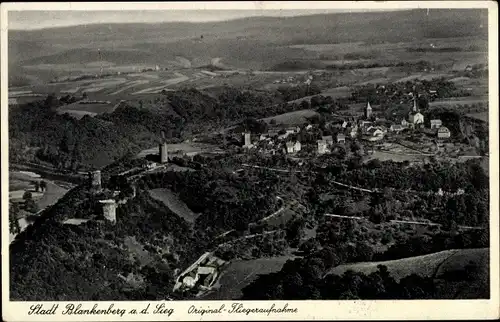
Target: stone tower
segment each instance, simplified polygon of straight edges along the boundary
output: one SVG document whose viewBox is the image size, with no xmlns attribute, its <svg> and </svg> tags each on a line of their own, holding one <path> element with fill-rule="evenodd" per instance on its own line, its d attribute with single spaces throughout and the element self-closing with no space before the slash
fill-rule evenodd
<svg viewBox="0 0 500 322">
<path fill-rule="evenodd" d="M 115 200 L 111 199 L 106 199 L 108 200 L 102 200 L 98 201 L 102 204 L 103 213 L 105 220 L 106 220 L 112 223 L 116 223 L 116 208 L 117 206 Z"/>
<path fill-rule="evenodd" d="M 244 147 L 250 147 L 251 145 L 251 133 L 246 132 L 242 135 L 244 135 Z"/>
<path fill-rule="evenodd" d="M 161 135 L 162 139 L 159 145 L 159 150 L 160 162 L 163 163 L 167 163 L 168 161 L 168 157 L 167 144 L 165 139 L 165 135 L 163 131 L 162 130 Z"/>
<path fill-rule="evenodd" d="M 168 157 L 167 144 L 166 142 L 162 142 L 161 144 L 160 142 L 159 148 L 160 162 L 163 163 L 167 163 L 168 161 Z"/>
<path fill-rule="evenodd" d="M 372 116 L 372 108 L 369 102 L 368 102 L 366 107 L 365 110 L 365 117 L 366 119 L 370 119 Z"/>
<path fill-rule="evenodd" d="M 90 190 L 94 192 L 99 192 L 102 190 L 101 175 L 101 171 L 99 170 L 95 170 L 97 171 L 92 171 L 88 173 L 89 187 Z"/>
</svg>

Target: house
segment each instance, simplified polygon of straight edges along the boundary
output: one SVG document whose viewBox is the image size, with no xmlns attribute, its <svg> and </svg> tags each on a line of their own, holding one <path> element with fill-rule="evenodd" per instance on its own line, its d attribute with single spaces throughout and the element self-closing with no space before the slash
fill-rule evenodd
<svg viewBox="0 0 500 322">
<path fill-rule="evenodd" d="M 378 141 L 382 139 L 383 139 L 384 135 L 383 131 L 380 129 L 376 127 L 372 127 L 369 131 L 367 131 L 365 138 L 366 139 L 370 141 Z"/>
<path fill-rule="evenodd" d="M 332 145 L 333 143 L 333 138 L 330 134 L 330 136 L 322 136 L 322 140 L 326 142 L 327 145 Z"/>
<path fill-rule="evenodd" d="M 346 138 L 344 134 L 340 133 L 337 136 L 337 143 L 340 143 L 345 144 L 345 140 Z"/>
<path fill-rule="evenodd" d="M 407 128 L 408 126 L 408 121 L 407 123 L 406 119 L 404 119 L 401 121 L 401 125 L 403 128 Z"/>
<path fill-rule="evenodd" d="M 371 121 L 361 120 L 359 123 L 360 127 L 367 127 L 373 124 L 372 123 Z"/>
<path fill-rule="evenodd" d="M 328 152 L 328 146 L 325 140 L 318 140 L 317 142 L 318 150 L 318 154 L 324 154 Z"/>
<path fill-rule="evenodd" d="M 296 141 L 294 145 L 294 149 L 296 153 L 297 152 L 301 151 L 301 143 L 298 141 Z"/>
<path fill-rule="evenodd" d="M 287 138 L 287 137 L 291 134 L 287 132 L 278 136 L 278 140 L 283 140 Z"/>
<path fill-rule="evenodd" d="M 299 152 L 301 149 L 301 143 L 298 141 L 292 142 L 294 141 L 290 141 L 286 143 L 286 152 L 291 154 L 294 153 Z"/>
<path fill-rule="evenodd" d="M 451 134 L 450 130 L 446 127 L 442 126 L 438 129 L 437 133 L 437 137 L 440 139 L 445 139 L 450 138 Z"/>
<path fill-rule="evenodd" d="M 314 127 L 310 124 L 308 125 L 307 125 L 305 129 L 308 130 L 310 130 Z"/>
<path fill-rule="evenodd" d="M 394 124 L 392 126 L 391 124 L 390 131 L 392 132 L 399 133 L 403 131 L 404 129 L 402 125 Z"/>
<path fill-rule="evenodd" d="M 356 126 L 352 127 L 349 133 L 351 137 L 352 138 L 353 138 L 357 137 L 358 133 L 358 128 L 359 127 Z"/>
<path fill-rule="evenodd" d="M 345 120 L 342 124 L 342 128 L 346 128 L 348 124 L 347 120 L 346 122 Z"/>
<path fill-rule="evenodd" d="M 286 133 L 292 134 L 301 132 L 300 131 L 300 127 L 296 126 L 298 127 L 292 127 L 288 128 L 284 131 L 286 131 Z"/>
<path fill-rule="evenodd" d="M 261 134 L 259 138 L 259 141 L 262 141 L 268 139 L 266 135 L 262 134 Z"/>
<path fill-rule="evenodd" d="M 431 129 L 439 129 L 442 125 L 442 121 L 439 119 L 435 119 L 430 121 L 431 127 Z"/>
</svg>

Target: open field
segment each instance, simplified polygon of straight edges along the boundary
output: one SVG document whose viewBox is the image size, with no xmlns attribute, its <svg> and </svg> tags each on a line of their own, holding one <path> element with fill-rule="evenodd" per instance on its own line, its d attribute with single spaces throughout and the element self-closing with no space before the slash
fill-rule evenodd
<svg viewBox="0 0 500 322">
<path fill-rule="evenodd" d="M 219 150 L 216 146 L 209 144 L 204 143 L 188 142 L 182 142 L 184 143 L 172 144 L 168 144 L 168 153 L 169 157 L 175 155 L 189 154 L 193 154 L 207 152 L 213 152 Z M 143 158 L 150 154 L 159 154 L 159 147 L 153 147 L 148 149 L 143 150 L 135 157 L 139 158 Z"/>
<path fill-rule="evenodd" d="M 488 104 L 488 97 L 457 97 L 455 98 L 445 99 L 441 100 L 437 100 L 429 103 L 430 108 L 431 107 L 436 107 L 440 106 L 445 107 L 453 107 L 467 105 L 482 103 L 484 104 Z"/>
<path fill-rule="evenodd" d="M 47 188 L 42 197 L 37 201 L 37 205 L 39 209 L 43 209 L 47 207 L 56 203 L 61 197 L 65 195 L 68 190 L 68 189 L 62 187 L 52 182 L 46 180 L 47 184 Z"/>
<path fill-rule="evenodd" d="M 385 265 L 393 277 L 397 280 L 399 280 L 413 273 L 425 277 L 441 278 L 448 272 L 458 270 L 463 270 L 468 262 L 472 261 L 480 265 L 489 257 L 489 249 L 483 248 L 481 249 L 470 249 L 450 250 L 419 256 L 380 262 L 368 262 L 340 265 L 330 270 L 327 274 L 341 275 L 348 270 L 369 274 L 377 270 L 377 265 Z"/>
<path fill-rule="evenodd" d="M 374 159 L 377 159 L 381 161 L 387 161 L 402 162 L 406 161 L 413 162 L 423 162 L 425 158 L 429 158 L 427 156 L 414 154 L 394 153 L 374 150 L 373 154 L 370 154 L 364 158 L 364 162 L 367 162 Z"/>
<path fill-rule="evenodd" d="M 267 123 L 271 123 L 271 120 L 275 120 L 277 124 L 282 124 L 293 125 L 306 123 L 308 118 L 309 118 L 319 114 L 313 110 L 298 110 L 300 111 L 291 112 L 278 115 L 262 119 L 264 121 Z"/>
<path fill-rule="evenodd" d="M 171 190 L 162 188 L 154 189 L 148 191 L 153 198 L 162 202 L 173 212 L 190 223 L 194 223 L 198 215 L 189 209 L 186 204 L 179 199 L 177 195 L 174 194 Z"/>
<path fill-rule="evenodd" d="M 70 104 L 60 107 L 58 110 L 59 113 L 63 113 L 68 112 L 68 113 L 76 111 L 77 112 L 87 112 L 92 114 L 96 114 L 109 113 L 113 111 L 113 108 L 114 104 L 103 103 L 81 104 L 79 102 L 75 102 L 75 103 Z"/>
<path fill-rule="evenodd" d="M 46 190 L 43 192 L 35 192 L 35 187 L 32 181 L 39 181 L 43 179 L 39 175 L 35 173 L 22 171 L 11 171 L 9 174 L 9 200 L 22 200 L 25 191 L 31 191 L 33 199 L 36 203 L 39 209 L 43 209 L 48 206 L 53 204 L 69 190 L 60 186 L 47 179 L 44 179 L 46 183 Z"/>
<path fill-rule="evenodd" d="M 477 119 L 482 121 L 487 122 L 489 121 L 489 113 L 487 112 L 483 112 L 479 113 L 475 113 L 467 114 L 467 116 Z"/>
<path fill-rule="evenodd" d="M 294 258 L 290 256 L 279 256 L 281 257 L 264 258 L 249 260 L 237 260 L 230 263 L 222 273 L 214 291 L 207 294 L 200 299 L 204 300 L 208 300 L 239 299 L 242 295 L 241 289 L 253 282 L 259 275 L 263 275 L 279 271 L 284 266 L 285 262 Z"/>
</svg>

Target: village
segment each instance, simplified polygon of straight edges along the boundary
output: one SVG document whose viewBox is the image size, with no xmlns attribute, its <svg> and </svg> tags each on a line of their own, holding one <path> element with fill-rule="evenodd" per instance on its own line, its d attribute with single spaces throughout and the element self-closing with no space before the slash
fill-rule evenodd
<svg viewBox="0 0 500 322">
<path fill-rule="evenodd" d="M 409 107 L 407 117 L 402 119 L 399 123 L 392 123 L 374 113 L 373 109 L 368 101 L 363 114 L 358 117 L 340 115 L 332 113 L 332 120 L 323 125 L 326 131 L 321 131 L 319 124 L 306 124 L 302 126 L 284 127 L 280 125 L 272 126 L 266 133 L 256 134 L 247 131 L 243 133 L 243 149 L 249 152 L 256 152 L 270 155 L 285 154 L 294 157 L 309 157 L 313 155 L 323 155 L 333 153 L 337 153 L 342 149 L 347 152 L 359 149 L 360 144 L 370 148 L 372 152 L 376 149 L 382 151 L 400 153 L 404 151 L 408 153 L 432 156 L 441 153 L 464 152 L 467 148 L 451 142 L 452 134 L 448 127 L 439 119 L 432 119 L 427 122 L 417 106 L 416 100 L 413 100 L 413 105 Z"/>
</svg>

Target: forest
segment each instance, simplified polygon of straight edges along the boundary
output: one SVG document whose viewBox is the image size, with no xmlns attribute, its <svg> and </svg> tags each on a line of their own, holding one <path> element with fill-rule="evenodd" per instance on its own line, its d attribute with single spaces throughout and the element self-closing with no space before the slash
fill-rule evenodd
<svg viewBox="0 0 500 322">
<path fill-rule="evenodd" d="M 308 91 L 304 85 L 296 87 L 281 87 L 273 91 L 266 92 L 228 87 L 222 88 L 214 98 L 206 93 L 194 89 L 188 88 L 173 92 L 166 92 L 148 100 L 132 101 L 119 107 L 111 113 L 102 114 L 94 117 L 86 116 L 78 120 L 66 114 L 59 114 L 58 109 L 67 103 L 73 101 L 71 97 L 64 96 L 58 99 L 55 94 L 49 96 L 44 100 L 9 109 L 9 158 L 12 163 L 29 161 L 34 162 L 45 162 L 60 170 L 69 170 L 76 171 L 88 168 L 105 166 L 128 154 L 138 153 L 142 149 L 149 148 L 159 141 L 161 130 L 165 132 L 167 139 L 174 142 L 185 139 L 192 132 L 198 132 L 204 128 L 223 124 L 227 125 L 240 122 L 248 118 L 260 118 L 301 109 L 300 104 L 286 104 L 288 100 L 320 92 L 313 87 Z"/>
<path fill-rule="evenodd" d="M 137 196 L 117 208 L 117 225 L 105 223 L 96 207 L 99 196 L 91 195 L 83 185 L 72 189 L 59 202 L 43 212 L 33 225 L 17 236 L 11 247 L 11 297 L 20 300 L 71 300 L 162 299 L 173 296 L 171 291 L 177 271 L 186 267 L 205 251 L 211 250 L 226 260 L 259 258 L 283 255 L 294 249 L 303 257 L 286 264 L 281 272 L 259 278 L 244 291 L 244 299 L 351 299 L 390 298 L 398 295 L 404 298 L 432 298 L 436 295 L 432 280 L 411 275 L 395 283 L 383 268 L 367 276 L 357 273 L 321 278 L 329 268 L 345 263 L 399 259 L 452 249 L 488 247 L 488 184 L 483 170 L 473 161 L 452 166 L 438 163 L 431 166 L 413 167 L 400 163 L 387 162 L 351 165 L 334 157 L 328 159 L 329 167 L 322 169 L 323 160 L 315 160 L 302 166 L 314 170 L 308 173 L 285 175 L 251 168 L 236 175 L 226 169 L 246 161 L 279 167 L 298 167 L 294 162 L 277 156 L 262 161 L 257 155 L 235 156 L 197 157 L 196 162 L 203 165 L 198 171 L 152 173 L 137 181 Z M 148 189 L 169 188 L 192 210 L 200 214 L 193 227 L 160 202 L 152 198 Z M 282 206 L 276 196 L 297 202 L 302 210 L 294 210 L 295 215 L 276 225 L 256 223 Z M 418 229 L 395 228 L 390 222 L 391 218 L 426 218 L 444 225 L 440 228 Z M 443 189 L 465 188 L 465 194 L 449 196 L 433 196 L 394 191 L 388 188 L 434 190 L 433 182 L 441 182 Z M 335 186 L 331 180 L 381 189 L 379 193 L 362 194 Z M 124 158 L 103 171 L 105 186 L 110 174 L 141 163 Z M 364 217 L 364 221 L 337 221 L 323 217 L 326 212 Z M 60 224 L 69 217 L 94 219 L 79 226 Z M 484 226 L 484 230 L 459 231 L 460 224 Z M 235 241 L 249 234 L 263 234 L 255 239 Z M 316 226 L 315 236 L 306 238 L 305 230 Z M 215 237 L 228 229 L 235 231 L 220 240 Z"/>
</svg>

